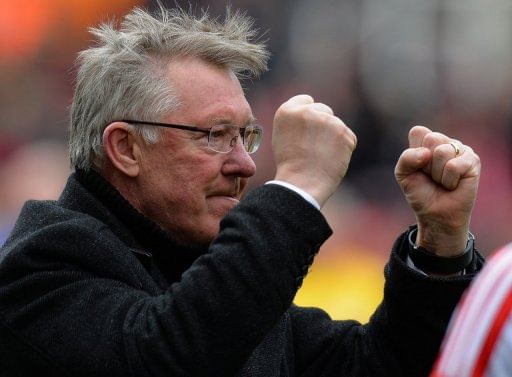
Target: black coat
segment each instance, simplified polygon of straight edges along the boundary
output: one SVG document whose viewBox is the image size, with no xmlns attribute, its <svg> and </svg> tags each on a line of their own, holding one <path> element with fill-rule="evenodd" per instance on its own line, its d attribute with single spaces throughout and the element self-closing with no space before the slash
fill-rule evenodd
<svg viewBox="0 0 512 377">
<path fill-rule="evenodd" d="M 29 202 L 23 209 L 15 229 L 0 253 L 0 376 L 265 376 L 422 376 L 429 372 L 452 309 L 472 276 L 464 276 L 443 280 L 426 277 L 409 269 L 403 261 L 407 249 L 405 234 L 399 237 L 385 270 L 386 280 L 384 300 L 368 324 L 362 325 L 354 321 L 333 321 L 320 309 L 294 307 L 292 300 L 319 248 L 332 232 L 321 214 L 296 194 L 280 186 L 268 185 L 254 190 L 222 221 L 220 234 L 207 250 L 186 249 L 177 245 L 153 223 L 141 215 L 98 175 L 78 173 L 71 176 L 59 201 Z"/>
</svg>

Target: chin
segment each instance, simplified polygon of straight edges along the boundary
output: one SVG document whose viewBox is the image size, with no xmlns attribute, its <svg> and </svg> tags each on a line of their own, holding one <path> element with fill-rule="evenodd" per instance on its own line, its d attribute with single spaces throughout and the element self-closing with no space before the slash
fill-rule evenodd
<svg viewBox="0 0 512 377">
<path fill-rule="evenodd" d="M 189 245 L 199 246 L 204 247 L 208 247 L 214 240 L 218 236 L 220 229 L 220 220 L 213 222 L 207 226 L 206 226 L 201 229 L 195 229 L 195 232 L 191 236 L 188 242 Z"/>
<path fill-rule="evenodd" d="M 217 208 L 216 212 L 210 211 L 206 212 L 201 216 L 191 217 L 186 223 L 174 221 L 172 224 L 167 224 L 166 228 L 174 240 L 181 245 L 188 247 L 207 247 L 219 234 L 221 221 L 229 211 L 228 209 L 223 209 Z"/>
</svg>

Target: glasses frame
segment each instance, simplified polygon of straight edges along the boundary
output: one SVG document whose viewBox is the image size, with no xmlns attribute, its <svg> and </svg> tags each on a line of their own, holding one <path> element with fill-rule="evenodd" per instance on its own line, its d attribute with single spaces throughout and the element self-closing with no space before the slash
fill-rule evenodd
<svg viewBox="0 0 512 377">
<path fill-rule="evenodd" d="M 210 147 L 210 141 L 211 131 L 213 127 L 207 128 L 200 128 L 195 126 L 185 125 L 167 123 L 144 121 L 134 120 L 128 119 L 124 119 L 120 121 L 131 124 L 137 124 L 155 126 L 175 129 L 188 130 L 186 131 L 200 132 L 208 135 L 208 148 L 213 151 L 219 153 L 228 153 L 234 148 L 234 144 L 229 151 L 218 151 Z M 245 147 L 245 138 L 244 134 L 247 127 L 240 127 L 239 131 L 242 142 L 247 153 L 251 154 L 256 152 L 259 148 L 259 144 L 255 151 L 249 152 Z M 262 133 L 263 131 L 262 127 L 258 125 L 255 125 Z"/>
</svg>

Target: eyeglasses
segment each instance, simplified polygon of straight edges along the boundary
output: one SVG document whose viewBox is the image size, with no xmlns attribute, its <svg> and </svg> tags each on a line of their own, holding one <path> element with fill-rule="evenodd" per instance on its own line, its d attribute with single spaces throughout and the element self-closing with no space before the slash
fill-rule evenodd
<svg viewBox="0 0 512 377">
<path fill-rule="evenodd" d="M 263 130 L 261 126 L 257 125 L 249 125 L 245 127 L 240 127 L 236 125 L 226 124 L 221 124 L 205 129 L 193 126 L 152 122 L 133 120 L 120 120 L 123 122 L 134 124 L 138 124 L 171 128 L 204 133 L 208 135 L 208 148 L 216 152 L 223 153 L 229 153 L 235 146 L 239 136 L 241 136 L 244 148 L 250 154 L 256 152 L 261 143 Z"/>
</svg>

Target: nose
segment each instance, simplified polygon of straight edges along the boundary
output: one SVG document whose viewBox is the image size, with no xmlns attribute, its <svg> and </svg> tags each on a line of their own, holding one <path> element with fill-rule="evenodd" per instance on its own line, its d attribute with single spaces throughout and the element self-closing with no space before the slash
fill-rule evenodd
<svg viewBox="0 0 512 377">
<path fill-rule="evenodd" d="M 223 175 L 229 175 L 241 177 L 246 178 L 250 177 L 254 175 L 256 171 L 256 165 L 251 157 L 244 148 L 241 137 L 238 137 L 235 143 L 234 147 L 230 152 L 226 154 L 226 159 L 223 165 L 222 170 Z"/>
</svg>

